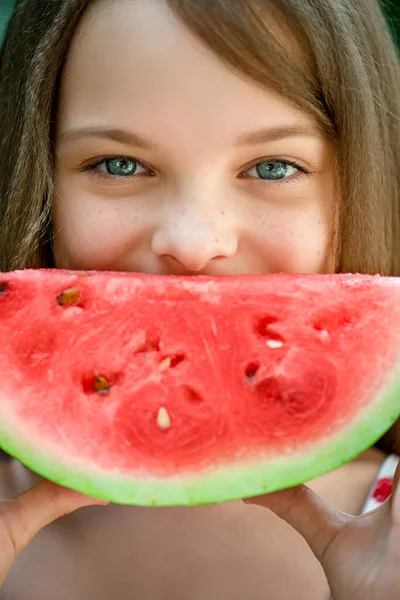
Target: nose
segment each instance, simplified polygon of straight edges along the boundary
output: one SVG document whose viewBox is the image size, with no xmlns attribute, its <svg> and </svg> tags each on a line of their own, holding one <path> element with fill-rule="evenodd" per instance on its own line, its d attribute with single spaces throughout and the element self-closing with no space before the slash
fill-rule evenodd
<svg viewBox="0 0 400 600">
<path fill-rule="evenodd" d="M 152 251 L 171 266 L 173 270 L 195 272 L 206 271 L 214 259 L 226 259 L 231 258 L 236 254 L 238 247 L 238 228 L 232 215 L 221 202 L 213 201 L 209 192 L 203 195 L 197 190 L 196 194 L 185 192 L 182 199 L 166 200 L 165 209 L 161 211 L 160 220 L 152 239 Z"/>
</svg>

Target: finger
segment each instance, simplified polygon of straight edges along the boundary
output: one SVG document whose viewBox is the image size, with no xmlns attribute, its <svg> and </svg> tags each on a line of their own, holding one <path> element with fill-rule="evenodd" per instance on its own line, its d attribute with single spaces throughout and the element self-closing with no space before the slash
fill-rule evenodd
<svg viewBox="0 0 400 600">
<path fill-rule="evenodd" d="M 16 498 L 5 506 L 2 510 L 1 516 L 12 544 L 16 556 L 42 528 L 58 518 L 72 512 L 81 507 L 92 505 L 107 505 L 108 502 L 82 495 L 72 490 L 64 488 L 48 481 L 44 480 Z"/>
<path fill-rule="evenodd" d="M 305 485 L 301 485 L 296 487 L 245 500 L 246 504 L 254 504 L 268 508 L 298 531 L 307 542 L 317 559 L 322 563 L 330 546 L 344 525 L 351 519 L 350 515 L 346 515 L 336 510 Z"/>
</svg>

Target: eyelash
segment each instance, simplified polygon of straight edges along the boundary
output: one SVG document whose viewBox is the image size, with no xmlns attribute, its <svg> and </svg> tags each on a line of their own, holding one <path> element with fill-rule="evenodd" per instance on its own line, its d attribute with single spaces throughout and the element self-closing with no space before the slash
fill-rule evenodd
<svg viewBox="0 0 400 600">
<path fill-rule="evenodd" d="M 278 186 L 285 184 L 296 183 L 304 174 L 308 177 L 314 172 L 309 170 L 296 161 L 292 160 L 282 159 L 278 157 L 258 160 L 246 168 L 241 174 L 243 179 L 252 179 L 263 184 L 271 184 Z M 256 178 L 245 175 L 244 173 L 262 162 L 277 162 L 296 168 L 299 172 L 289 178 L 283 178 L 279 180 L 268 180 L 260 178 Z M 128 156 L 109 155 L 88 164 L 80 170 L 83 172 L 88 172 L 92 176 L 104 180 L 120 180 L 138 177 L 138 175 L 127 176 L 108 175 L 104 172 L 96 169 L 98 166 L 110 160 L 122 159 L 135 160 L 140 166 L 149 171 L 147 174 L 141 173 L 140 175 L 154 176 L 153 171 L 147 166 L 138 160 Z"/>
</svg>

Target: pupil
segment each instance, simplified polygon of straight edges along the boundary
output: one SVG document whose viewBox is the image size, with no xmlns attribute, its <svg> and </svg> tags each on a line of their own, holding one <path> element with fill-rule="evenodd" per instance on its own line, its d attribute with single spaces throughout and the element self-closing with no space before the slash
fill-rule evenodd
<svg viewBox="0 0 400 600">
<path fill-rule="evenodd" d="M 130 175 L 135 172 L 137 164 L 135 160 L 129 159 L 120 158 L 116 159 L 109 160 L 107 165 L 108 169 L 112 175 Z"/>
<path fill-rule="evenodd" d="M 264 179 L 280 179 L 285 177 L 287 165 L 281 162 L 267 162 L 263 161 L 257 165 L 257 172 L 259 176 Z"/>
</svg>

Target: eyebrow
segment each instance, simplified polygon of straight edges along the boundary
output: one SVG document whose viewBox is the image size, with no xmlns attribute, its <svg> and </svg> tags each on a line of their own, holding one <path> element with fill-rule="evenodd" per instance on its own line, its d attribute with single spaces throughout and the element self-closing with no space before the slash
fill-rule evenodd
<svg viewBox="0 0 400 600">
<path fill-rule="evenodd" d="M 316 137 L 321 135 L 320 131 L 316 126 L 297 124 L 286 125 L 252 131 L 239 136 L 236 141 L 236 145 L 241 146 L 263 144 L 291 137 L 305 136 L 309 137 L 312 136 Z"/>
<path fill-rule="evenodd" d="M 156 150 L 157 146 L 136 133 L 117 128 L 91 127 L 85 127 L 81 128 L 74 128 L 63 132 L 60 136 L 60 141 L 74 141 L 89 138 L 98 138 L 107 139 L 127 145 L 148 150 Z M 236 146 L 260 145 L 291 137 L 304 136 L 316 136 L 320 135 L 320 131 L 315 127 L 298 124 L 293 124 L 250 131 L 240 135 L 235 142 Z"/>
<path fill-rule="evenodd" d="M 60 141 L 74 141 L 89 138 L 99 138 L 112 140 L 123 144 L 137 147 L 149 150 L 154 150 L 156 146 L 139 135 L 135 133 L 116 128 L 88 127 L 69 129 L 60 135 Z"/>
</svg>

